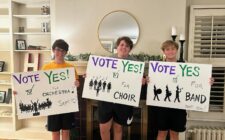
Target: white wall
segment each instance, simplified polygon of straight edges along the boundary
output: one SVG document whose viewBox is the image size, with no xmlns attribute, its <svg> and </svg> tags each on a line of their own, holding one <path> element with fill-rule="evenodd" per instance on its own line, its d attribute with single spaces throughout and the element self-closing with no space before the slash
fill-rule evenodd
<svg viewBox="0 0 225 140">
<path fill-rule="evenodd" d="M 151 54 L 161 54 L 160 47 L 162 42 L 168 39 L 171 39 L 170 35 L 171 33 L 171 26 L 176 26 L 178 34 L 185 31 L 186 9 L 186 0 L 65 0 L 54 0 L 53 5 L 55 5 L 55 9 L 53 9 L 53 24 L 52 22 L 53 41 L 58 38 L 62 38 L 66 40 L 70 45 L 70 52 L 73 54 L 77 54 L 81 53 L 90 52 L 94 54 L 105 55 L 111 55 L 102 48 L 99 42 L 98 37 L 98 26 L 102 18 L 107 14 L 112 11 L 120 10 L 124 10 L 136 17 L 140 27 L 140 37 L 136 47 L 131 53 L 136 53 L 143 52 Z"/>
</svg>

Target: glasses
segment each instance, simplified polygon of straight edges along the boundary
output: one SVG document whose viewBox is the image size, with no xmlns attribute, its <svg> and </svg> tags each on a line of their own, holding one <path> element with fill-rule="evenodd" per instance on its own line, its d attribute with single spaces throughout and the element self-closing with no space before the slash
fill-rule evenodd
<svg viewBox="0 0 225 140">
<path fill-rule="evenodd" d="M 64 52 L 66 51 L 60 48 L 55 48 L 54 51 L 63 52 Z"/>
</svg>

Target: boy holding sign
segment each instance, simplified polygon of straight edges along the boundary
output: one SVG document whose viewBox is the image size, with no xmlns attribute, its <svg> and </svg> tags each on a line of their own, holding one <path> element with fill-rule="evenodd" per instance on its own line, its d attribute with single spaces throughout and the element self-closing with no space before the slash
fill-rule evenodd
<svg viewBox="0 0 225 140">
<path fill-rule="evenodd" d="M 101 101 L 100 100 L 98 106 L 99 112 L 100 132 L 102 140 L 110 140 L 110 132 L 111 128 L 113 128 L 114 138 L 116 140 L 122 140 L 122 127 L 125 126 L 131 125 L 133 118 L 133 107 L 131 106 L 124 105 L 120 104 L 107 102 Z M 133 43 L 129 37 L 122 37 L 118 39 L 116 43 L 117 47 L 117 53 L 114 57 L 116 58 L 129 60 L 133 60 L 133 59 L 129 54 L 133 46 Z"/>
<path fill-rule="evenodd" d="M 186 128 L 185 129 L 186 123 L 186 114 L 187 116 L 186 110 L 169 108 L 159 107 L 157 107 L 157 112 L 155 113 L 158 113 L 157 119 L 157 123 L 158 133 L 157 140 L 165 140 L 166 136 L 167 136 L 167 132 L 169 132 L 170 138 L 172 140 L 178 140 L 179 131 L 180 132 L 184 132 Z M 173 41 L 169 40 L 168 40 L 163 43 L 161 48 L 165 56 L 166 56 L 165 61 L 170 62 L 177 62 L 176 55 L 177 57 L 178 48 L 179 48 L 177 43 Z M 169 118 L 171 119 L 168 119 Z"/>
<path fill-rule="evenodd" d="M 151 107 L 154 112 L 152 118 L 155 118 L 156 124 L 155 124 L 158 131 L 157 140 L 165 140 L 168 132 L 169 132 L 169 136 L 171 140 L 178 140 L 179 138 L 179 132 L 184 132 L 186 128 L 186 114 L 187 116 L 186 110 L 182 109 L 173 108 L 161 107 Z M 165 56 L 166 56 L 165 61 L 170 62 L 177 62 L 176 56 L 177 56 L 178 49 L 178 45 L 176 42 L 169 40 L 168 40 L 163 43 L 161 48 Z M 166 98 L 163 100 L 166 101 L 167 99 L 170 100 L 169 97 L 171 94 L 171 90 L 170 92 L 167 85 L 165 85 L 166 87 Z M 175 103 L 177 97 L 178 101 L 179 103 L 179 97 L 178 99 L 177 96 L 177 94 L 179 94 L 180 90 L 177 86 L 177 93 L 174 101 Z M 157 90 L 154 86 L 154 94 L 163 92 L 161 90 Z M 171 69 L 167 71 L 168 73 L 173 74 L 174 74 L 174 70 L 171 66 Z M 212 85 L 213 81 L 212 77 L 210 80 L 210 84 Z M 158 100 L 158 98 L 155 99 Z"/>
<path fill-rule="evenodd" d="M 52 115 L 48 116 L 48 124 L 47 124 L 49 132 L 50 131 L 52 131 L 52 139 L 55 140 L 60 140 L 60 130 L 62 130 L 62 140 L 69 140 L 70 133 L 69 135 L 70 129 L 74 127 L 74 113 L 64 113 L 66 114 L 62 114 Z M 59 39 L 55 41 L 52 47 L 52 50 L 54 54 L 54 61 L 51 62 L 43 66 L 42 70 L 46 70 L 63 68 L 70 67 L 74 67 L 74 66 L 64 61 L 64 58 L 67 53 L 69 46 L 64 40 L 60 39 Z M 76 80 L 74 83 L 76 87 L 79 87 L 80 84 L 78 80 L 78 76 L 75 69 L 75 72 Z"/>
</svg>

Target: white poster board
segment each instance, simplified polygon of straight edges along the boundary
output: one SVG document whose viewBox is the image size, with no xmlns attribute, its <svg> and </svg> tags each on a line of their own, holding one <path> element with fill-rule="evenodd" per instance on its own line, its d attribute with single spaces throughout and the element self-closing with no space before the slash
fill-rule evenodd
<svg viewBox="0 0 225 140">
<path fill-rule="evenodd" d="M 212 65 L 202 64 L 180 63 L 161 62 L 155 61 L 149 61 L 149 73 L 150 81 L 148 85 L 147 100 L 147 105 L 158 106 L 163 107 L 183 109 L 207 112 L 209 107 L 210 94 L 210 90 L 211 86 L 209 82 L 212 72 Z"/>
<path fill-rule="evenodd" d="M 16 73 L 12 74 L 12 78 L 14 89 L 17 93 L 15 99 L 16 97 L 16 105 L 18 118 L 21 119 L 33 117 L 38 116 L 45 116 L 49 115 L 66 113 L 71 112 L 75 112 L 79 111 L 78 105 L 77 92 L 76 88 L 74 84 L 75 78 L 75 72 L 74 68 L 62 68 L 64 69 L 59 69 L 30 72 Z"/>
<path fill-rule="evenodd" d="M 97 56 L 91 55 L 89 58 L 86 74 L 87 76 L 85 80 L 84 88 L 82 97 L 97 100 L 105 101 L 115 103 L 123 104 L 133 106 L 139 106 L 140 94 L 141 90 L 142 80 L 144 69 L 144 63 L 142 62 L 127 60 L 114 58 Z"/>
</svg>

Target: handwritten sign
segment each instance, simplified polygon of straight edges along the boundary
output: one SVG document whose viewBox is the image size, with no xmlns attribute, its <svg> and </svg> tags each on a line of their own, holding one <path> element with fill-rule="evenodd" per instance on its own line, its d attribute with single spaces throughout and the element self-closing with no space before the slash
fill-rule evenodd
<svg viewBox="0 0 225 140">
<path fill-rule="evenodd" d="M 139 104 L 141 88 L 142 80 L 144 69 L 144 63 L 135 61 L 121 59 L 106 57 L 97 56 L 91 55 L 88 64 L 86 74 L 87 72 L 87 78 L 86 76 L 83 93 L 82 97 L 86 98 L 110 102 L 128 105 L 133 106 L 138 106 Z"/>
<path fill-rule="evenodd" d="M 75 79 L 75 75 L 74 68 L 66 68 L 62 69 L 49 70 L 32 72 L 15 73 L 12 75 L 12 79 L 15 91 L 17 92 L 16 99 L 17 114 L 19 119 L 29 118 L 36 116 L 44 116 L 79 111 L 78 106 L 77 93 L 76 88 L 74 84 Z"/>
<path fill-rule="evenodd" d="M 212 65 L 201 64 L 181 63 L 173 63 L 165 62 L 149 61 L 149 72 L 150 82 L 148 86 L 147 105 L 159 106 L 164 107 L 192 110 L 207 112 L 209 107 L 210 94 L 210 90 L 211 86 L 209 82 L 210 77 L 211 79 Z"/>
</svg>

